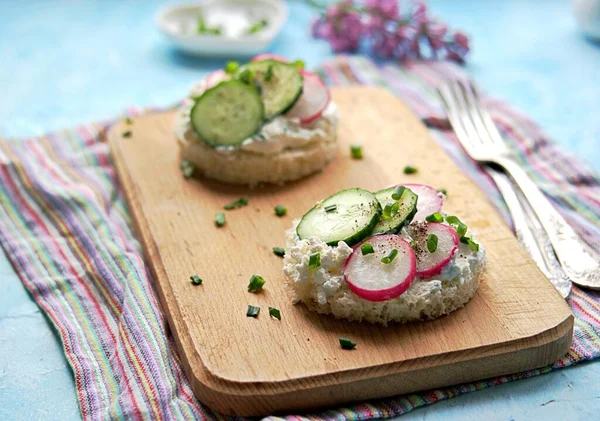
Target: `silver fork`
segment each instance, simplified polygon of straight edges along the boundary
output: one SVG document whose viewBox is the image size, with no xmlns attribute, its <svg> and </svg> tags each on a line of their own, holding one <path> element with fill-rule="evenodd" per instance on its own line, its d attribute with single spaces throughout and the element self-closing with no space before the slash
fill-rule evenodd
<svg viewBox="0 0 600 421">
<path fill-rule="evenodd" d="M 482 167 L 494 181 L 498 188 L 506 204 L 513 221 L 516 235 L 518 239 L 540 269 L 563 298 L 567 298 L 571 291 L 572 283 L 561 267 L 556 257 L 549 240 L 533 211 L 527 206 L 525 201 L 517 191 L 518 189 L 505 173 L 489 166 Z M 469 142 L 468 133 L 460 121 L 453 120 L 452 124 L 455 131 L 462 143 Z"/>
<path fill-rule="evenodd" d="M 518 189 L 505 173 L 489 166 L 482 167 L 494 181 L 498 188 L 506 204 L 513 221 L 516 235 L 518 239 L 540 269 L 563 298 L 567 298 L 571 292 L 572 282 L 565 273 L 557 260 L 549 240 L 532 210 L 526 204 L 517 191 Z M 461 122 L 453 121 L 453 128 L 462 143 L 469 142 L 468 135 Z"/>
<path fill-rule="evenodd" d="M 454 129 L 463 130 L 463 136 L 457 135 L 466 152 L 475 160 L 485 165 L 495 164 L 507 172 L 518 186 L 530 207 L 537 216 L 551 243 L 555 253 L 565 272 L 574 283 L 587 288 L 600 289 L 600 263 L 595 257 L 591 249 L 579 237 L 538 188 L 525 171 L 519 166 L 511 155 L 487 111 L 481 105 L 477 90 L 471 82 L 456 80 L 437 88 L 446 107 L 449 119 Z"/>
</svg>

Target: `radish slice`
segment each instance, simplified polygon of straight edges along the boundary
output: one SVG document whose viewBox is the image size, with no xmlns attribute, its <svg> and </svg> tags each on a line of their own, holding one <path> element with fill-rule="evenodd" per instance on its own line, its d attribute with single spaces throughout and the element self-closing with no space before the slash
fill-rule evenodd
<svg viewBox="0 0 600 421">
<path fill-rule="evenodd" d="M 416 264 L 416 275 L 422 278 L 434 276 L 440 274 L 445 266 L 450 263 L 458 248 L 459 240 L 457 233 L 452 227 L 441 223 L 419 223 L 411 225 L 411 236 L 415 244 Z M 427 245 L 427 240 L 430 234 L 436 235 L 438 239 L 437 248 L 433 253 L 429 252 Z"/>
<path fill-rule="evenodd" d="M 215 86 L 219 83 L 227 79 L 228 79 L 228 75 L 226 74 L 224 70 L 216 70 L 216 71 L 209 73 L 205 78 L 203 82 L 203 86 L 204 90 L 210 89 L 211 88 Z"/>
<path fill-rule="evenodd" d="M 419 184 L 404 184 L 404 186 L 412 190 L 416 194 L 418 195 L 417 208 L 417 212 L 413 220 L 416 221 L 424 221 L 426 217 L 441 210 L 443 203 L 443 195 L 433 188 L 427 185 Z"/>
<path fill-rule="evenodd" d="M 300 97 L 290 110 L 286 114 L 287 117 L 294 118 L 299 118 L 301 124 L 309 124 L 319 118 L 327 107 L 330 101 L 330 95 L 329 90 L 319 76 L 313 73 L 306 71 L 302 71 L 303 79 L 303 91 Z"/>
<path fill-rule="evenodd" d="M 288 63 L 288 60 L 284 57 L 274 54 L 266 53 L 262 53 L 264 54 L 259 54 L 251 59 L 252 62 L 260 61 L 265 60 L 272 60 L 284 63 Z"/>
<path fill-rule="evenodd" d="M 357 295 L 366 300 L 375 302 L 389 300 L 397 297 L 404 293 L 410 286 L 415 278 L 416 270 L 416 262 L 415 255 L 409 243 L 397 235 L 391 234 L 387 235 L 378 235 L 370 237 L 355 247 L 354 251 L 346 261 L 343 270 L 345 279 L 350 289 Z M 389 254 L 394 249 L 398 250 L 398 254 L 394 260 L 386 265 L 380 260 Z M 374 248 L 374 253 L 363 255 L 361 249 L 361 244 L 369 243 Z"/>
</svg>

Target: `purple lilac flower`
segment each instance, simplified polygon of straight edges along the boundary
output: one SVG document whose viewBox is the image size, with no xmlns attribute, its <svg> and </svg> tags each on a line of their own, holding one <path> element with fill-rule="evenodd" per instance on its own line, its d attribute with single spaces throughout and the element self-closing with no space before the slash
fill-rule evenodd
<svg viewBox="0 0 600 421">
<path fill-rule="evenodd" d="M 469 40 L 467 36 L 462 32 L 461 31 L 457 31 L 453 36 L 454 40 L 460 47 L 468 50 L 469 48 Z"/>
<path fill-rule="evenodd" d="M 329 6 L 326 11 L 325 15 L 313 22 L 312 29 L 313 36 L 328 40 L 332 48 L 336 52 L 349 52 L 354 51 L 358 48 L 363 30 L 363 24 L 361 20 L 361 13 L 354 11 L 352 2 L 347 0 L 340 3 Z"/>
<path fill-rule="evenodd" d="M 372 15 L 377 15 L 385 19 L 397 19 L 399 16 L 399 4 L 397 0 L 364 0 L 364 9 Z"/>
<path fill-rule="evenodd" d="M 383 58 L 401 60 L 424 58 L 446 59 L 462 63 L 469 50 L 469 38 L 461 31 L 451 33 L 445 24 L 429 17 L 428 10 L 423 2 L 409 3 L 410 10 L 402 16 L 398 0 L 344 0 L 328 7 L 323 15 L 314 21 L 312 27 L 312 36 L 327 40 L 335 52 L 355 52 L 363 41 L 370 46 L 372 53 Z"/>
</svg>

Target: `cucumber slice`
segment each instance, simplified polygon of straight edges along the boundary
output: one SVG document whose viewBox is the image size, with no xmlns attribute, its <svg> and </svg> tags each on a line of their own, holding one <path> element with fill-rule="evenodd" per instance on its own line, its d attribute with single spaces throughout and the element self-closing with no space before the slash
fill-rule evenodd
<svg viewBox="0 0 600 421">
<path fill-rule="evenodd" d="M 256 88 L 236 80 L 232 80 L 219 83 L 214 87 L 205 91 L 195 102 L 190 115 L 192 127 L 201 139 L 212 146 L 232 146 L 240 144 L 247 138 L 255 134 L 261 126 L 264 115 L 264 109 L 262 101 Z"/>
<path fill-rule="evenodd" d="M 372 234 L 396 233 L 404 226 L 410 223 L 416 214 L 417 212 L 417 204 L 418 196 L 411 190 L 406 188 L 398 201 L 399 205 L 399 210 L 395 215 L 385 220 L 383 214 L 374 229 Z M 387 205 L 396 202 L 392 197 L 396 187 L 386 189 L 375 192 L 375 195 L 383 209 Z"/>
<path fill-rule="evenodd" d="M 256 62 L 252 62 L 244 66 L 239 70 L 238 75 L 240 75 L 246 70 L 250 71 L 254 77 L 254 81 L 260 88 L 261 95 L 265 108 L 265 118 L 270 119 L 289 110 L 295 103 L 302 93 L 303 81 L 302 75 L 297 68 L 286 63 L 282 63 L 274 60 L 264 60 Z"/>
<path fill-rule="evenodd" d="M 371 234 L 381 215 L 381 206 L 373 193 L 359 188 L 353 188 L 338 192 L 318 203 L 302 217 L 296 231 L 301 240 L 315 236 L 330 245 L 337 245 L 339 241 L 344 241 L 350 246 L 356 244 Z"/>
</svg>

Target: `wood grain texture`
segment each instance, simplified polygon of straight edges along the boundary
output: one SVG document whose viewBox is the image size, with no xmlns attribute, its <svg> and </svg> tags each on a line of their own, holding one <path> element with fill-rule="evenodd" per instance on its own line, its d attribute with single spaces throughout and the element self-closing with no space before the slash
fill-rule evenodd
<svg viewBox="0 0 600 421">
<path fill-rule="evenodd" d="M 340 109 L 339 154 L 323 173 L 283 186 L 270 186 L 249 191 L 204 180 L 184 180 L 180 174 L 178 150 L 172 131 L 174 113 L 150 114 L 136 119 L 132 126 L 116 125 L 109 134 L 113 155 L 155 281 L 157 292 L 176 341 L 188 377 L 198 398 L 216 410 L 242 415 L 257 415 L 322 407 L 416 391 L 540 367 L 549 364 L 566 353 L 572 341 L 573 317 L 567 305 L 528 257 L 482 192 L 471 182 L 430 137 L 426 129 L 397 98 L 378 88 L 347 87 L 333 89 L 333 96 Z M 449 196 L 444 209 L 456 214 L 478 233 L 478 237 L 488 250 L 488 266 L 477 294 L 466 307 L 436 321 L 403 325 L 382 326 L 343 321 L 309 312 L 303 305 L 293 306 L 285 289 L 281 258 L 273 255 L 271 247 L 284 245 L 284 231 L 317 201 L 343 188 L 358 187 L 374 190 L 400 182 L 418 182 L 448 189 Z M 241 196 L 249 196 L 251 205 L 227 213 L 227 226 L 218 230 L 212 220 L 224 204 Z M 268 280 L 264 291 L 256 295 L 247 293 L 248 279 L 256 272 Z M 350 143 L 364 144 L 365 159 L 357 161 L 348 157 Z M 359 344 L 355 351 L 345 351 L 339 348 L 338 337 L 349 337 Z M 248 303 L 261 306 L 258 320 L 244 316 Z M 272 213 L 275 204 L 283 204 L 289 208 L 287 217 L 279 218 Z M 419 167 L 420 173 L 406 177 L 401 171 L 407 163 Z M 268 318 L 268 306 L 281 308 L 282 321 Z M 203 286 L 191 286 L 189 276 L 196 273 L 204 278 Z M 125 130 L 133 131 L 130 138 L 121 137 Z"/>
</svg>

